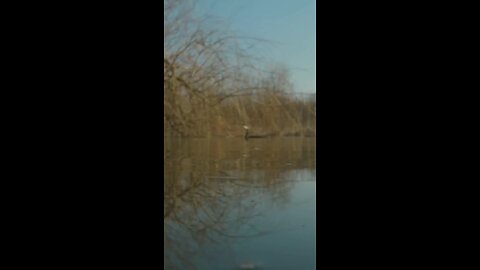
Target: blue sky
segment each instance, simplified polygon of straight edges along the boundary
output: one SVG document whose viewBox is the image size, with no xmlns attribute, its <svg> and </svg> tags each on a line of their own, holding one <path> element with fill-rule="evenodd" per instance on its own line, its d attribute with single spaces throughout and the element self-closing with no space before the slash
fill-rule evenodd
<svg viewBox="0 0 480 270">
<path fill-rule="evenodd" d="M 289 68 L 292 82 L 298 92 L 316 93 L 316 0 L 197 0 L 197 9 L 204 15 L 209 14 L 226 22 L 229 30 L 239 34 L 257 38 L 265 39 L 269 41 L 251 52 L 270 60 L 274 63 L 283 64 Z"/>
</svg>

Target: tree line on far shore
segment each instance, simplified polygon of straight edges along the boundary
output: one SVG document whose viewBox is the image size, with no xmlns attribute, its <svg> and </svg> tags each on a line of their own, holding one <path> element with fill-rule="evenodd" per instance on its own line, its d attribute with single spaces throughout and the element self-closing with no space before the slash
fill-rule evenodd
<svg viewBox="0 0 480 270">
<path fill-rule="evenodd" d="M 259 39 L 234 35 L 219 27 L 219 23 L 210 18 L 200 18 L 194 14 L 194 2 L 187 0 L 164 0 L 164 137 L 173 137 L 243 136 L 243 125 L 249 126 L 253 132 L 275 136 L 316 136 L 316 95 L 297 95 L 290 80 L 288 69 L 281 65 L 272 65 L 265 67 L 265 60 L 254 56 L 249 51 L 252 46 L 265 41 Z"/>
</svg>

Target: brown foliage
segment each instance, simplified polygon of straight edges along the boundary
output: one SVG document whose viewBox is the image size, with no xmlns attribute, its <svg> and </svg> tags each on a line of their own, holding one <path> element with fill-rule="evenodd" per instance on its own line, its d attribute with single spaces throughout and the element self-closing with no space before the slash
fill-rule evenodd
<svg viewBox="0 0 480 270">
<path fill-rule="evenodd" d="M 275 66 L 268 72 L 262 72 L 254 57 L 249 55 L 242 46 L 244 38 L 229 34 L 227 31 L 209 27 L 206 19 L 199 19 L 193 16 L 193 4 L 186 0 L 166 0 L 164 5 L 164 106 L 165 136 L 209 137 L 214 136 L 241 136 L 243 132 L 241 126 L 246 124 L 261 132 L 271 134 L 297 135 L 314 134 L 315 128 L 315 99 L 303 100 L 295 98 L 287 69 L 281 66 Z"/>
</svg>

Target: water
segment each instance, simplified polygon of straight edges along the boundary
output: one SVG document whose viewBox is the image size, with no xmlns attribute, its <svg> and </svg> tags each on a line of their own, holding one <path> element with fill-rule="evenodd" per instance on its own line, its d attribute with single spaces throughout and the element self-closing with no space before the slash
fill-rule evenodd
<svg viewBox="0 0 480 270">
<path fill-rule="evenodd" d="M 315 138 L 282 138 L 250 140 L 232 139 L 209 139 L 169 140 L 165 142 L 164 164 L 165 168 L 164 183 L 164 269 L 206 270 L 251 269 L 315 269 L 315 192 L 316 188 L 315 147 Z"/>
</svg>

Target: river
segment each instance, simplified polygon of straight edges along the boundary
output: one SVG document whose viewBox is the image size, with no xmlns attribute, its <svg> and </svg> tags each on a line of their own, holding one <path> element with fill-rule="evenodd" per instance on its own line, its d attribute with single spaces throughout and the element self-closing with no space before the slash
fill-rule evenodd
<svg viewBox="0 0 480 270">
<path fill-rule="evenodd" d="M 253 269 L 264 269 L 287 270 L 298 269 L 307 270 L 316 268 L 315 252 L 316 246 L 316 138 L 289 137 L 285 138 L 253 139 L 246 141 L 240 138 L 184 139 L 165 139 L 164 167 L 164 269 L 206 270 Z"/>
</svg>

